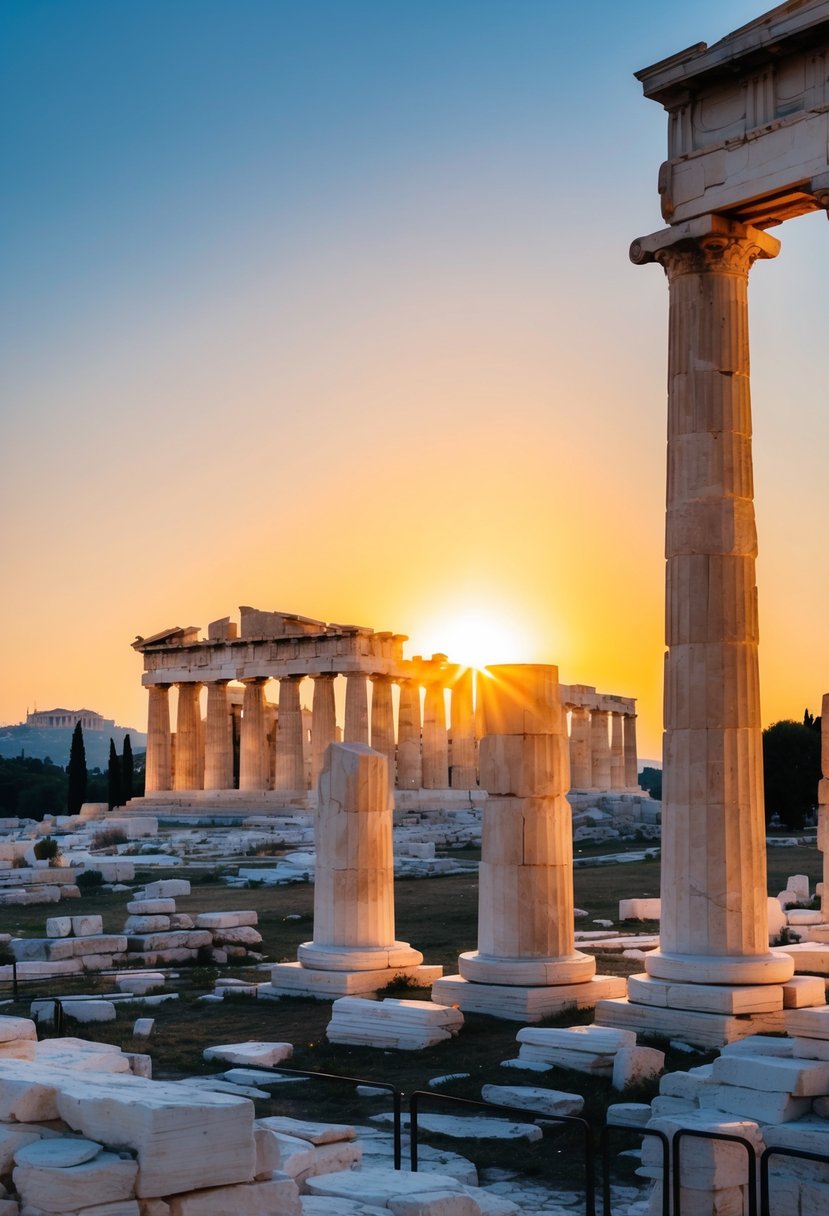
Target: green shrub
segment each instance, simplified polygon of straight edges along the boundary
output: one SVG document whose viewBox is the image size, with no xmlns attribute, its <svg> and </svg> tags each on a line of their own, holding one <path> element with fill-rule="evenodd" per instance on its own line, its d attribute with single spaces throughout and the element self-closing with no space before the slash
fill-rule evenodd
<svg viewBox="0 0 829 1216">
<path fill-rule="evenodd" d="M 91 893 L 97 891 L 102 886 L 104 881 L 102 873 L 97 870 L 85 870 L 77 876 L 76 884 L 82 893 Z"/>
<path fill-rule="evenodd" d="M 35 843 L 33 849 L 34 855 L 37 860 L 48 860 L 50 863 L 55 861 L 60 854 L 60 849 L 58 843 L 54 838 L 48 836 L 40 839 Z"/>
</svg>

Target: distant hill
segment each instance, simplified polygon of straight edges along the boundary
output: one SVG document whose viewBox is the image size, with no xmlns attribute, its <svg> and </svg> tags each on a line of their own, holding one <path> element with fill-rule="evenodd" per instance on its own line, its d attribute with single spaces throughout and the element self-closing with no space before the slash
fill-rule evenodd
<svg viewBox="0 0 829 1216">
<path fill-rule="evenodd" d="M 72 733 L 72 728 L 37 728 L 26 725 L 0 726 L 0 757 L 9 758 L 24 756 L 43 760 L 48 757 L 54 764 L 65 767 L 68 763 Z M 114 726 L 106 731 L 84 729 L 84 742 L 88 769 L 98 768 L 105 771 L 108 763 L 110 738 L 114 739 L 117 750 L 122 753 L 124 736 L 129 734 L 133 752 L 145 751 L 147 734 L 129 728 Z"/>
</svg>

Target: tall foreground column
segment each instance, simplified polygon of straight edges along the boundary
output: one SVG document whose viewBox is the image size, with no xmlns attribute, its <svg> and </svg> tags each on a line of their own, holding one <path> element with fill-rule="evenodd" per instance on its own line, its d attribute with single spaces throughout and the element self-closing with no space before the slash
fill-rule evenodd
<svg viewBox="0 0 829 1216">
<path fill-rule="evenodd" d="M 150 685 L 148 689 L 149 696 L 145 788 L 147 793 L 169 790 L 171 786 L 171 741 L 168 685 Z"/>
<path fill-rule="evenodd" d="M 212 790 L 225 790 L 233 788 L 233 768 L 232 727 L 228 702 L 227 681 L 220 681 L 207 684 L 207 707 L 205 729 L 205 765 L 204 788 Z"/>
<path fill-rule="evenodd" d="M 748 274 L 755 259 L 776 256 L 780 244 L 765 233 L 713 215 L 635 243 L 630 254 L 634 262 L 661 262 L 669 280 L 668 460 L 666 542 L 666 644 L 662 823 L 661 948 L 645 960 L 647 974 L 661 979 L 732 984 L 778 983 L 792 975 L 791 958 L 769 953 L 768 942 L 755 561 L 757 549 L 753 499 L 747 296 Z"/>
<path fill-rule="evenodd" d="M 191 790 L 203 788 L 204 766 L 204 740 L 199 698 L 202 684 L 194 682 L 178 683 L 178 695 L 174 785 L 176 790 Z"/>
</svg>

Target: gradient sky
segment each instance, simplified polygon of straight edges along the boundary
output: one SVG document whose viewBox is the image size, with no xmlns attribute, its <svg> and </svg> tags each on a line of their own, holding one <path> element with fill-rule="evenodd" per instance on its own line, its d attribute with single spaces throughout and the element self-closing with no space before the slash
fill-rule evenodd
<svg viewBox="0 0 829 1216">
<path fill-rule="evenodd" d="M 667 139 L 664 112 L 643 96 L 631 73 L 700 40 L 711 43 L 763 11 L 747 0 L 545 2 L 522 0 L 5 0 L 0 12 L 3 419 L 0 458 L 3 592 L 0 604 L 0 722 L 19 722 L 30 708 L 87 706 L 143 729 L 147 710 L 132 639 L 172 625 L 202 625 L 248 604 L 410 634 L 409 654 L 446 650 L 457 660 L 557 662 L 562 680 L 639 698 L 640 755 L 660 754 L 667 286 L 661 270 L 628 263 L 629 241 L 661 227 L 655 180 Z M 782 226 L 782 256 L 754 268 L 750 287 L 764 720 L 801 715 L 829 686 L 827 499 L 827 220 L 818 214 Z M 486 654 L 472 646 L 480 623 L 494 632 Z"/>
</svg>

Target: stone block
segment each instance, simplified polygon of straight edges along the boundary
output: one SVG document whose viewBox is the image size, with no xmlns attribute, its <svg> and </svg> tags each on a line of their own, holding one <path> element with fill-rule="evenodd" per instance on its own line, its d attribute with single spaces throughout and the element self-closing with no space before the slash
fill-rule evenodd
<svg viewBox="0 0 829 1216">
<path fill-rule="evenodd" d="M 157 916 L 161 915 L 168 916 L 176 912 L 176 904 L 174 898 L 164 898 L 148 899 L 133 899 L 127 903 L 126 910 L 130 915 L 141 916 Z"/>
<path fill-rule="evenodd" d="M 759 1090 L 787 1093 L 795 1097 L 811 1097 L 829 1092 L 829 1064 L 816 1060 L 773 1057 L 756 1054 L 743 1057 L 732 1055 L 722 1055 L 712 1063 L 712 1078 L 716 1082 Z"/>
<path fill-rule="evenodd" d="M 286 1175 L 278 1175 L 267 1180 L 256 1182 L 191 1191 L 187 1194 L 174 1195 L 169 1198 L 170 1216 L 229 1216 L 234 1213 L 242 1213 L 246 1216 L 272 1216 L 275 1212 L 282 1216 L 301 1216 L 301 1203 L 296 1183 Z"/>
<path fill-rule="evenodd" d="M 829 1007 L 825 1006 L 820 1008 L 791 1009 L 785 1012 L 785 1028 L 787 1033 L 792 1036 L 822 1039 L 829 1039 Z"/>
<path fill-rule="evenodd" d="M 241 910 L 241 911 L 207 912 L 198 914 L 195 918 L 196 928 L 214 930 L 244 927 L 255 927 L 258 922 L 258 913 L 254 910 Z"/>
<path fill-rule="evenodd" d="M 8 1043 L 17 1040 L 26 1040 L 37 1041 L 37 1030 L 34 1022 L 29 1019 L 15 1016 L 3 1015 L 0 1019 L 0 1043 Z"/>
<path fill-rule="evenodd" d="M 137 1163 L 131 1159 L 125 1159 L 113 1153 L 102 1152 L 93 1160 L 66 1168 L 56 1168 L 19 1164 L 13 1171 L 14 1184 L 24 1204 L 38 1207 L 47 1212 L 62 1214 L 75 1209 L 127 1199 L 133 1195 L 138 1169 Z"/>
<path fill-rule="evenodd" d="M 72 921 L 71 917 L 65 916 L 47 918 L 46 923 L 46 936 L 52 938 L 62 938 L 70 936 L 72 929 Z"/>
<path fill-rule="evenodd" d="M 745 1185 L 749 1161 L 745 1150 L 740 1144 L 697 1138 L 685 1138 L 682 1143 L 680 1157 L 680 1184 L 690 1190 L 708 1192 L 707 1201 L 711 1202 L 710 1193 Z M 747 1119 L 731 1119 L 710 1108 L 694 1114 L 682 1114 L 674 1116 L 661 1116 L 652 1120 L 648 1127 L 666 1134 L 671 1144 L 677 1132 L 684 1128 L 738 1136 L 749 1141 L 759 1155 L 763 1146 L 757 1123 Z M 663 1146 L 654 1138 L 648 1137 L 643 1140 L 641 1156 L 643 1167 L 653 1172 L 648 1176 L 661 1176 Z"/>
<path fill-rule="evenodd" d="M 86 914 L 71 917 L 72 931 L 72 935 L 76 937 L 83 937 L 103 934 L 103 924 L 102 917 L 99 915 Z"/>
<path fill-rule="evenodd" d="M 518 797 L 556 797 L 564 792 L 568 783 L 569 757 L 567 740 L 562 736 L 537 734 L 533 735 L 489 735 L 481 739 L 479 753 L 480 784 L 491 795 L 510 795 Z"/>
<path fill-rule="evenodd" d="M 580 1115 L 584 1105 L 584 1098 L 580 1095 L 542 1087 L 498 1085 L 489 1084 L 482 1087 L 482 1097 L 484 1101 L 525 1110 L 544 1115 Z"/>
<path fill-rule="evenodd" d="M 283 1062 L 291 1057 L 293 1050 L 292 1044 L 283 1042 L 248 1041 L 239 1043 L 215 1046 L 204 1049 L 203 1056 L 205 1060 L 219 1060 L 241 1065 L 264 1067 L 273 1067 Z"/>
<path fill-rule="evenodd" d="M 633 1003 L 672 1009 L 729 1014 L 740 1014 L 760 1012 L 775 1012 L 783 1009 L 783 994 L 781 985 L 723 985 L 683 983 L 654 979 L 646 974 L 636 974 L 628 978 L 628 997 Z"/>
<path fill-rule="evenodd" d="M 792 1009 L 824 1005 L 826 1000 L 826 980 L 819 976 L 797 975 L 783 985 L 784 1008 Z"/>
<path fill-rule="evenodd" d="M 191 885 L 188 880 L 178 879 L 166 879 L 152 882 L 144 886 L 143 897 L 148 899 L 184 896 L 191 894 Z"/>
<path fill-rule="evenodd" d="M 619 920 L 659 920 L 661 913 L 661 898 L 630 898 L 620 900 L 618 910 Z"/>
<path fill-rule="evenodd" d="M 171 917 L 164 915 L 129 915 L 123 924 L 124 933 L 128 935 L 137 935 L 150 934 L 158 932 L 165 932 L 171 929 Z"/>
<path fill-rule="evenodd" d="M 811 1100 L 807 1098 L 794 1098 L 789 1093 L 761 1091 L 755 1088 L 742 1087 L 729 1084 L 723 1085 L 714 1084 L 708 1089 L 706 1099 L 711 1106 L 724 1112 L 755 1119 L 764 1123 L 780 1123 L 800 1119 L 811 1110 Z"/>
<path fill-rule="evenodd" d="M 664 1067 L 665 1056 L 664 1052 L 652 1048 L 637 1046 L 618 1050 L 613 1060 L 612 1083 L 614 1089 L 623 1090 L 659 1075 Z"/>
</svg>

